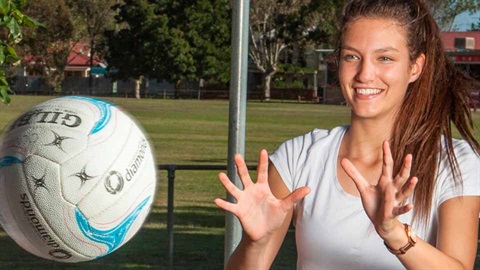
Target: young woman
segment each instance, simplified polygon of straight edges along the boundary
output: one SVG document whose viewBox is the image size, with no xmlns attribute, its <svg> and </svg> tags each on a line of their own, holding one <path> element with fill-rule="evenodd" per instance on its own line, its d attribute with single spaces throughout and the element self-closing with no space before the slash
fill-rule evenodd
<svg viewBox="0 0 480 270">
<path fill-rule="evenodd" d="M 468 103 L 468 91 L 474 83 L 454 68 L 444 53 L 439 31 L 423 0 L 352 0 L 345 6 L 338 48 L 338 73 L 340 86 L 351 110 L 351 124 L 328 130 L 316 130 L 285 142 L 269 157 L 265 149 L 260 152 L 257 183 L 251 181 L 242 156 L 235 157 L 239 175 L 244 185 L 244 190 L 237 189 L 224 173 L 219 175 L 221 183 L 237 200 L 236 205 L 217 198 L 214 203 L 239 217 L 244 232 L 242 240 L 230 259 L 227 268 L 238 269 L 268 269 L 275 258 L 291 222 L 295 225 L 298 256 L 297 269 L 472 269 L 476 257 L 480 203 L 480 145 L 472 135 L 473 125 Z M 464 140 L 452 139 L 451 123 L 455 125 Z"/>
</svg>

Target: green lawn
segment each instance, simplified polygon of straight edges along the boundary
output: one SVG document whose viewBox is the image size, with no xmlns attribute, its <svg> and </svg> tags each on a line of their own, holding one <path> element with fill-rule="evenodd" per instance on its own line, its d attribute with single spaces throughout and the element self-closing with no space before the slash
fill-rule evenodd
<svg viewBox="0 0 480 270">
<path fill-rule="evenodd" d="M 226 164 L 228 137 L 228 102 L 224 101 L 107 99 L 127 109 L 145 127 L 155 147 L 157 163 L 162 164 Z M 224 231 L 224 213 L 213 204 L 213 198 L 224 197 L 225 193 L 217 179 L 218 171 L 177 171 L 175 185 L 174 269 L 223 269 Z M 0 269 L 167 269 L 167 237 L 166 224 L 167 176 L 165 171 L 160 171 L 159 176 L 159 184 L 154 207 L 144 226 L 132 240 L 115 252 L 101 259 L 90 262 L 73 265 L 56 263 L 37 258 L 18 247 L 4 232 L 0 230 Z M 349 122 L 349 111 L 347 107 L 322 105 L 303 103 L 273 103 L 249 102 L 247 106 L 246 157 L 248 164 L 255 165 L 260 148 L 272 151 L 284 140 L 307 132 L 316 127 L 328 129 Z M 13 96 L 13 103 L 7 106 L 0 104 L 0 129 L 29 107 L 50 97 Z M 289 235 L 272 269 L 295 269 L 295 250 L 292 232 Z M 480 113 L 475 113 L 475 121 L 480 127 Z M 480 132 L 477 128 L 476 137 L 480 140 Z"/>
</svg>

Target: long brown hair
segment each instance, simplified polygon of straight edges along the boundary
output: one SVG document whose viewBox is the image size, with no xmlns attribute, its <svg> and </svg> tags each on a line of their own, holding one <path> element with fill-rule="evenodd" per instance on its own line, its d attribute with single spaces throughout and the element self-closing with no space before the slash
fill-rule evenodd
<svg viewBox="0 0 480 270">
<path fill-rule="evenodd" d="M 337 46 L 337 56 L 339 57 L 343 35 L 352 22 L 360 18 L 379 18 L 394 19 L 405 29 L 407 44 L 412 62 L 423 53 L 426 59 L 421 76 L 414 82 L 410 84 L 395 121 L 393 129 L 393 134 L 390 143 L 395 164 L 394 175 L 398 173 L 401 167 L 403 158 L 409 153 L 413 154 L 412 175 L 417 176 L 419 180 L 414 193 L 414 218 L 419 220 L 426 226 L 431 212 L 432 200 L 436 182 L 438 164 L 441 157 L 446 157 L 451 168 L 455 184 L 461 186 L 462 180 L 453 148 L 452 131 L 452 122 L 461 135 L 478 155 L 480 151 L 480 145 L 473 135 L 474 124 L 469 106 L 469 91 L 479 83 L 456 69 L 445 53 L 439 29 L 423 0 L 351 0 L 345 7 L 340 27 L 340 37 Z M 441 145 L 442 135 L 445 148 Z"/>
</svg>

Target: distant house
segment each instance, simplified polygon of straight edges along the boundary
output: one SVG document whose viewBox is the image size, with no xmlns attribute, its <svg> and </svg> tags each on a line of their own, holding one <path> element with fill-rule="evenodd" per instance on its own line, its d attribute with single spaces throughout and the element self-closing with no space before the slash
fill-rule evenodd
<svg viewBox="0 0 480 270">
<path fill-rule="evenodd" d="M 467 32 L 446 32 L 442 33 L 442 39 L 447 53 L 455 64 L 458 67 L 474 78 L 480 81 L 480 31 L 471 31 Z M 480 107 L 480 89 L 472 89 L 471 93 L 472 97 L 470 105 L 475 111 Z"/>
<path fill-rule="evenodd" d="M 450 58 L 456 65 L 458 67 L 465 71 L 473 77 L 480 80 L 480 31 L 475 31 L 461 32 L 455 31 L 453 32 L 442 32 L 441 37 L 444 44 L 446 53 L 448 54 Z"/>
<path fill-rule="evenodd" d="M 84 42 L 77 42 L 71 51 L 67 59 L 67 64 L 65 68 L 64 73 L 65 77 L 89 77 L 90 72 L 90 48 L 88 43 Z M 42 63 L 37 63 L 35 62 L 38 57 L 34 57 L 30 55 L 26 55 L 23 60 L 25 66 L 23 76 L 40 76 L 38 67 L 42 67 Z M 93 62 L 93 74 L 98 77 L 104 75 L 106 65 L 100 60 L 94 57 Z M 31 68 L 35 66 L 38 68 Z"/>
<path fill-rule="evenodd" d="M 65 77 L 89 77 L 90 65 L 90 50 L 88 46 L 82 43 L 77 44 L 70 54 L 67 59 L 67 65 L 65 69 Z M 96 66 L 100 63 L 94 59 L 93 66 Z"/>
</svg>

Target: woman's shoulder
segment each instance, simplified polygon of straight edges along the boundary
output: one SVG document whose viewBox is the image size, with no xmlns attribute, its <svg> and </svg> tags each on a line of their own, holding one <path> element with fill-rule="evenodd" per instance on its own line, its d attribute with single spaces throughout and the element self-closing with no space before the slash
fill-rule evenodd
<svg viewBox="0 0 480 270">
<path fill-rule="evenodd" d="M 448 199 L 459 196 L 480 196 L 480 183 L 479 179 L 480 171 L 480 157 L 466 140 L 453 139 L 452 144 L 458 167 L 457 167 L 460 178 L 460 182 L 455 181 L 453 178 L 453 174 L 454 170 L 451 168 L 444 150 L 443 152 L 443 156 L 438 168 L 437 183 L 438 205 L 439 205 Z M 443 142 L 443 147 L 445 150 L 445 143 Z"/>
<path fill-rule="evenodd" d="M 461 170 L 464 166 L 471 167 L 480 167 L 480 153 L 475 152 L 474 148 L 470 145 L 467 141 L 459 139 L 452 139 L 452 144 L 454 155 Z M 446 143 L 442 139 L 442 147 L 443 149 L 440 156 L 441 158 L 441 164 L 448 167 L 448 158 L 446 155 Z"/>
<path fill-rule="evenodd" d="M 462 156 L 468 156 L 472 157 L 475 156 L 480 159 L 479 154 L 480 153 L 476 153 L 473 148 L 467 141 L 459 139 L 454 139 L 452 140 L 452 144 L 455 154 L 455 156 L 458 158 Z"/>
<path fill-rule="evenodd" d="M 337 149 L 343 135 L 348 127 L 349 126 L 339 126 L 330 130 L 322 129 L 315 129 L 307 133 L 290 139 L 281 143 L 275 151 L 270 156 L 272 160 L 289 158 L 298 161 L 308 159 L 309 156 L 316 153 L 324 153 L 333 151 Z"/>
<path fill-rule="evenodd" d="M 458 140 L 454 139 L 453 142 L 453 147 L 456 159 L 460 170 L 462 174 L 469 172 L 475 171 L 474 176 L 476 173 L 476 178 L 478 181 L 478 175 L 480 175 L 480 153 L 475 152 L 474 148 L 466 141 L 462 140 Z"/>
<path fill-rule="evenodd" d="M 464 140 L 458 139 L 452 139 L 452 146 L 455 159 L 459 167 L 460 171 L 467 170 L 471 168 L 480 169 L 480 156 L 468 142 Z M 447 173 L 451 173 L 451 170 L 449 160 L 446 149 L 446 143 L 442 138 L 442 150 L 439 156 L 440 166 L 439 171 L 447 170 Z"/>
<path fill-rule="evenodd" d="M 284 142 L 284 144 L 297 145 L 295 146 L 301 145 L 306 146 L 321 143 L 331 142 L 331 141 L 342 137 L 348 126 L 339 126 L 332 129 L 314 129 L 306 133 L 296 137 L 290 139 Z"/>
</svg>

